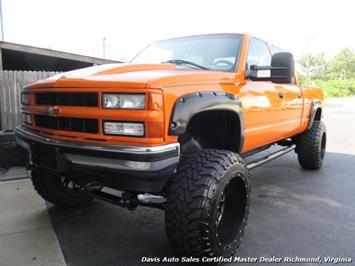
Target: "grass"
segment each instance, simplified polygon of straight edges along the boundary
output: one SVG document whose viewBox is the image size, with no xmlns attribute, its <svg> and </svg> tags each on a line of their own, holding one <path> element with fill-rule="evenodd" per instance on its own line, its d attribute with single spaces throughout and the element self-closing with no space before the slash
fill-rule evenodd
<svg viewBox="0 0 355 266">
<path fill-rule="evenodd" d="M 326 97 L 338 97 L 355 96 L 355 80 L 326 80 L 328 81 L 322 80 L 314 80 L 313 82 L 315 87 L 318 87 L 323 89 L 325 93 Z"/>
</svg>

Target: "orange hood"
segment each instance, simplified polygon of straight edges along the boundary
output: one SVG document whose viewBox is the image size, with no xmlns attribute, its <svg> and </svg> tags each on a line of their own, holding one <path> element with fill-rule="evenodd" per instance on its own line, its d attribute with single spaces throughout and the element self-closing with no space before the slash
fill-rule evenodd
<svg viewBox="0 0 355 266">
<path fill-rule="evenodd" d="M 27 86 L 26 89 L 30 88 L 71 87 L 104 87 L 147 88 L 145 87 L 156 88 L 172 85 L 178 85 L 182 83 L 205 82 L 232 81 L 235 74 L 231 73 L 193 69 L 177 69 L 175 64 L 109 64 L 105 65 L 95 66 L 59 74 L 44 80 L 36 82 Z"/>
</svg>

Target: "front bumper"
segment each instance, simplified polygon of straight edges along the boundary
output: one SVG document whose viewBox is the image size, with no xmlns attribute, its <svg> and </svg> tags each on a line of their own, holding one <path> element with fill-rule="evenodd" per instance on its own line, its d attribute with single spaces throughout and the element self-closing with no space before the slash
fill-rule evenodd
<svg viewBox="0 0 355 266">
<path fill-rule="evenodd" d="M 160 146 L 146 147 L 123 146 L 113 145 L 102 145 L 55 139 L 38 135 L 37 133 L 20 126 L 16 128 L 15 134 L 17 143 L 29 152 L 29 163 L 31 167 L 39 167 L 58 172 L 81 172 L 86 171 L 93 175 L 97 176 L 113 178 L 122 180 L 128 185 L 130 181 L 149 180 L 153 181 L 156 179 L 162 180 L 173 172 L 177 166 L 180 156 L 179 143 L 168 144 Z M 126 189 L 127 185 L 123 186 L 125 187 L 119 189 Z M 132 182 L 131 186 L 136 186 Z"/>
</svg>

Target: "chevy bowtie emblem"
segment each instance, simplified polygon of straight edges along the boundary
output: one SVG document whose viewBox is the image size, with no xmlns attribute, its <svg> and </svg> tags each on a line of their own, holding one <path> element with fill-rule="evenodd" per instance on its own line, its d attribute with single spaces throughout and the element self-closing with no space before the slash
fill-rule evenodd
<svg viewBox="0 0 355 266">
<path fill-rule="evenodd" d="M 50 107 L 46 110 L 48 115 L 51 116 L 56 116 L 59 112 L 59 107 L 55 106 L 54 107 Z"/>
</svg>

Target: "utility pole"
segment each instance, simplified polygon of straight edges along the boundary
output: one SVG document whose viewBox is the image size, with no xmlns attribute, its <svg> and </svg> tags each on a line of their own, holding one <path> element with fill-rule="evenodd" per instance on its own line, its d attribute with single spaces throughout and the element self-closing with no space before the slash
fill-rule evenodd
<svg viewBox="0 0 355 266">
<path fill-rule="evenodd" d="M 2 4 L 2 0 L 0 0 L 0 41 L 4 41 L 4 36 L 3 25 L 3 21 Z M 1 50 L 3 49 L 0 49 L 0 71 L 3 70 L 3 65 L 2 52 Z M 1 130 L 1 126 L 0 124 L 0 128 Z"/>
<path fill-rule="evenodd" d="M 103 57 L 105 60 L 105 49 L 106 49 L 105 45 L 106 37 L 104 37 L 102 41 L 103 51 Z"/>
<path fill-rule="evenodd" d="M 1 32 L 0 37 L 0 41 L 4 41 L 4 34 L 3 25 L 3 21 L 2 6 L 2 0 L 0 0 L 0 30 Z"/>
<path fill-rule="evenodd" d="M 103 37 L 98 45 L 97 43 L 96 45 L 96 49 L 95 49 L 97 54 L 95 55 L 98 56 L 99 56 L 103 58 L 106 59 L 106 51 L 109 47 L 110 49 L 110 45 L 105 42 L 107 41 L 106 37 Z M 101 56 L 100 56 L 101 50 L 102 52 Z M 94 54 L 94 49 L 92 51 Z"/>
</svg>

